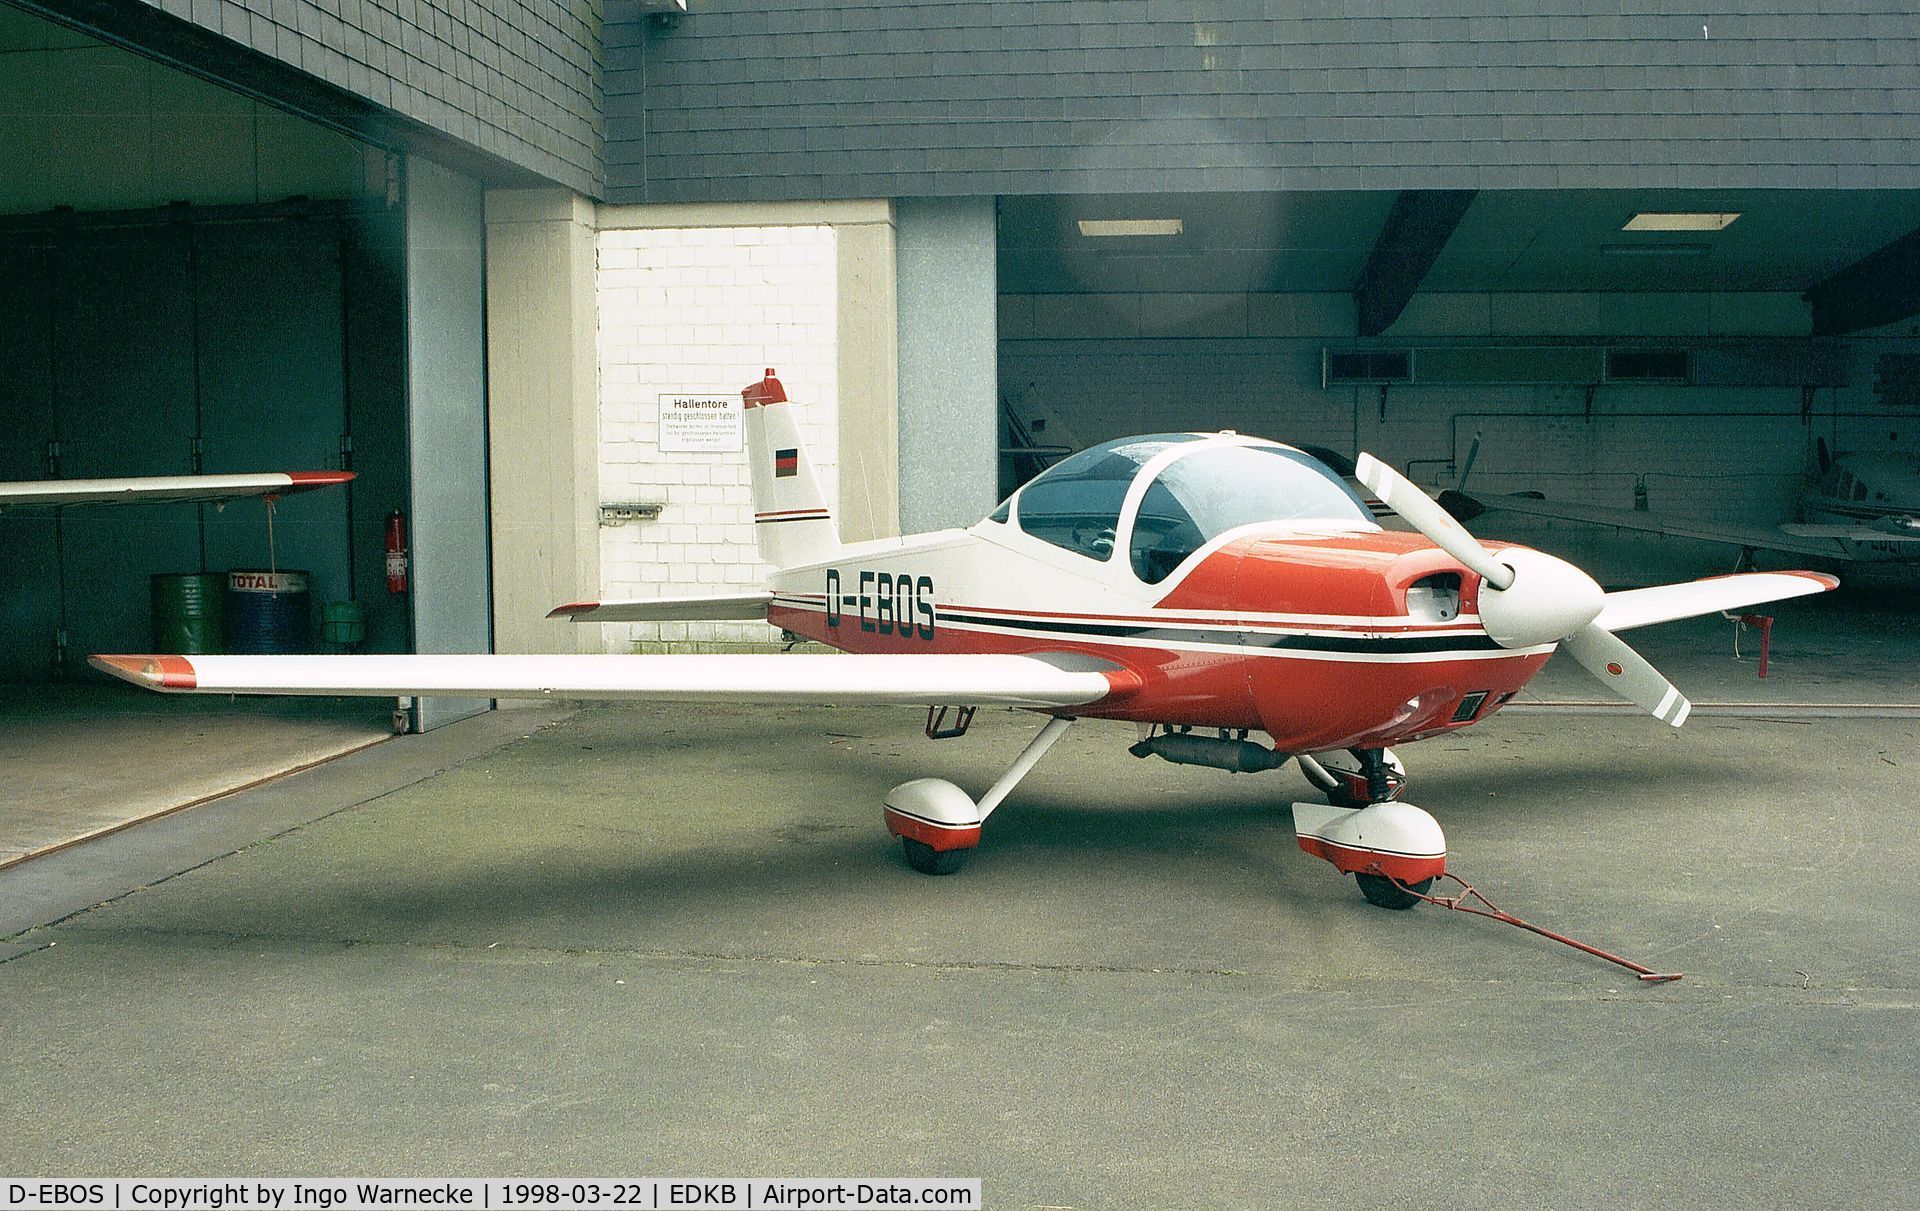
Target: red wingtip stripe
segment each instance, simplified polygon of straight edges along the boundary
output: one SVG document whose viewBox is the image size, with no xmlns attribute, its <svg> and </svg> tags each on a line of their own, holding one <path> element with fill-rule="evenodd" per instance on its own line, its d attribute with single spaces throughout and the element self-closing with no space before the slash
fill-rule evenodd
<svg viewBox="0 0 1920 1211">
<path fill-rule="evenodd" d="M 1790 570 L 1782 573 L 1812 580 L 1823 585 L 1826 590 L 1838 589 L 1840 582 L 1838 577 L 1830 574 L 1801 570 Z"/>
<path fill-rule="evenodd" d="M 285 473 L 292 482 L 292 489 L 302 490 L 343 484 L 352 481 L 357 474 L 350 471 L 294 471 Z"/>
<path fill-rule="evenodd" d="M 196 674 L 191 662 L 186 657 L 170 655 L 95 655 L 88 660 L 94 667 L 117 677 L 156 689 L 190 690 L 198 687 Z"/>
<path fill-rule="evenodd" d="M 598 608 L 600 604 L 597 600 L 588 602 L 578 602 L 562 604 L 549 611 L 547 618 L 568 617 L 590 612 Z"/>
</svg>

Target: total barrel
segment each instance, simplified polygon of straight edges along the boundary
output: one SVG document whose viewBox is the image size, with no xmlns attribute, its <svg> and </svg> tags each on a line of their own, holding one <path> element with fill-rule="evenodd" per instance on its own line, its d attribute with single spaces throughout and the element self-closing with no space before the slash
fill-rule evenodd
<svg viewBox="0 0 1920 1211">
<path fill-rule="evenodd" d="M 234 570 L 228 573 L 226 599 L 227 640 L 230 652 L 242 654 L 288 654 L 311 650 L 311 601 L 307 571 Z"/>
</svg>

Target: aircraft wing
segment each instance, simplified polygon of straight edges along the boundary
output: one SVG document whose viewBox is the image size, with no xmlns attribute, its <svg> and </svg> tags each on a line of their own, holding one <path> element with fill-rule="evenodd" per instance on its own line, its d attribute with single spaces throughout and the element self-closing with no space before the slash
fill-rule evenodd
<svg viewBox="0 0 1920 1211">
<path fill-rule="evenodd" d="M 765 620 L 773 593 L 763 590 L 733 595 L 687 596 L 571 603 L 558 606 L 549 612 L 547 618 L 567 618 L 577 622 L 701 621 L 742 619 Z"/>
<path fill-rule="evenodd" d="M 1606 593 L 1604 606 L 1595 623 L 1602 629 L 1611 632 L 1827 591 L 1838 587 L 1838 577 L 1805 571 L 1730 574 L 1689 582 Z"/>
<path fill-rule="evenodd" d="M 1785 533 L 1801 537 L 1841 539 L 1856 542 L 1920 542 L 1920 522 L 1910 518 L 1887 518 L 1876 524 L 1868 525 L 1843 525 L 1798 523 L 1784 524 L 1781 528 Z"/>
<path fill-rule="evenodd" d="M 345 483 L 355 478 L 352 471 L 297 471 L 230 474 L 0 482 L 0 509 L 105 504 L 220 501 L 248 497 L 279 496 Z"/>
<path fill-rule="evenodd" d="M 1851 558 L 1851 551 L 1835 536 L 1794 534 L 1777 527 L 1740 525 L 1680 517 L 1669 514 L 1556 501 L 1529 496 L 1497 495 L 1466 498 L 1488 511 L 1500 511 L 1553 518 L 1668 536 L 1724 543 L 1740 547 L 1791 552 L 1845 560 Z M 1861 536 L 1885 540 L 1884 533 Z"/>
<path fill-rule="evenodd" d="M 904 654 L 532 655 L 99 655 L 89 658 L 94 668 L 144 687 L 165 692 L 382 697 L 437 695 L 483 698 L 564 698 L 655 701 L 1002 706 L 1056 708 L 1084 705 L 1130 692 L 1140 684 L 1137 675 L 1115 664 L 1078 657 L 908 653 Z"/>
</svg>

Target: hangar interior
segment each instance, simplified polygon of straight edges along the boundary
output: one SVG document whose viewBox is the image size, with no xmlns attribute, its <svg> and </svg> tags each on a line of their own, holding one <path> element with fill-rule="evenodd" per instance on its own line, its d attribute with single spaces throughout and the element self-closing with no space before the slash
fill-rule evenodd
<svg viewBox="0 0 1920 1211">
<path fill-rule="evenodd" d="M 1479 434 L 1472 484 L 1487 494 L 1535 490 L 1571 500 L 1762 523 L 1793 519 L 1819 437 L 1839 451 L 1920 453 L 1909 359 L 1920 350 L 1911 321 L 1887 331 L 1839 338 L 1812 336 L 1805 291 L 1920 226 L 1920 196 L 1890 191 L 1651 191 L 1481 192 L 1472 198 L 1393 322 L 1369 337 L 1356 307 L 1399 194 L 1379 191 L 1302 194 L 1003 198 L 1000 203 L 1000 381 L 1005 409 L 1039 444 L 1081 447 L 1128 433 L 1171 428 L 1231 428 L 1342 451 L 1374 450 L 1429 487 L 1453 487 Z M 1701 544 L 1555 531 L 1552 537 L 1612 584 L 1725 570 L 1729 552 Z M 1740 216 L 1715 232 L 1623 232 L 1637 213 L 1734 212 Z M 1179 235 L 1131 237 L 1080 236 L 1079 221 L 1109 219 L 1181 219 Z M 1538 520 L 1503 518 L 1516 539 L 1546 538 Z"/>
<path fill-rule="evenodd" d="M 1408 269 L 1403 195 L 1390 191 L 1005 197 L 998 200 L 999 381 L 1003 419 L 1003 491 L 1063 453 L 1133 432 L 1224 428 L 1387 459 L 1431 490 L 1466 485 L 1484 501 L 1512 492 L 1759 527 L 1799 520 L 1803 494 L 1819 469 L 1819 449 L 1920 462 L 1920 326 L 1910 319 L 1840 336 L 1816 335 L 1807 295 L 1920 228 L 1920 196 L 1904 190 L 1578 190 L 1463 192 Z M 1734 636 L 1732 622 L 1711 618 L 1648 631 L 1643 642 L 1704 700 L 1913 703 L 1916 566 L 1826 562 L 1804 555 L 1753 550 L 1755 566 L 1833 569 L 1847 582 L 1840 596 L 1782 604 L 1769 683 L 1756 679 L 1757 631 Z M 1574 560 L 1610 586 L 1625 587 L 1733 571 L 1743 552 L 1729 545 L 1493 511 L 1469 523 L 1477 534 L 1530 544 Z M 1716 230 L 1626 231 L 1636 214 L 1738 214 Z M 1536 700 L 1601 701 L 1557 663 L 1532 689 Z M 1081 223 L 1157 221 L 1147 235 L 1083 235 Z M 1405 309 L 1382 312 L 1382 293 Z"/>
<path fill-rule="evenodd" d="M 142 603 L 150 574 L 275 566 L 310 571 L 314 599 L 362 603 L 369 651 L 403 651 L 408 643 L 405 605 L 381 589 L 381 519 L 405 503 L 407 480 L 397 227 L 385 153 L 225 89 L 10 8 L 0 9 L 0 92 L 12 113 L 60 113 L 56 121 L 13 122 L 0 129 L 0 157 L 13 168 L 0 182 L 0 287 L 10 321 L 0 333 L 0 479 L 89 478 L 276 470 L 352 469 L 358 478 L 341 490 L 287 497 L 274 507 L 270 547 L 266 509 L 254 501 L 219 507 L 183 504 L 0 514 L 10 558 L 0 570 L 0 613 L 12 641 L 0 659 L 0 680 L 28 683 L 71 673 L 85 652 L 140 649 L 152 640 Z"/>
<path fill-rule="evenodd" d="M 407 600 L 386 592 L 381 556 L 383 519 L 409 505 L 398 165 L 388 153 L 239 93 L 0 4 L 0 115 L 0 282 L 0 480 L 31 480 L 349 468 L 358 477 L 345 488 L 262 501 L 0 511 L 0 717 L 0 763 L 11 804 L 0 860 L 350 749 L 391 732 L 391 703 L 299 700 L 205 704 L 184 736 L 84 668 L 89 653 L 151 650 L 150 576 L 270 568 L 309 572 L 315 642 L 323 603 L 357 601 L 366 632 L 355 650 L 401 652 L 412 646 Z"/>
</svg>

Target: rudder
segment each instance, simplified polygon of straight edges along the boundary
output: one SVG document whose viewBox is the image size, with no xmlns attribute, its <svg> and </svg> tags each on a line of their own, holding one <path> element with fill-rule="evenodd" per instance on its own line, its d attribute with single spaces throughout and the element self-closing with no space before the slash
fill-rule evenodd
<svg viewBox="0 0 1920 1211">
<path fill-rule="evenodd" d="M 794 410 L 772 368 L 768 368 L 762 381 L 745 387 L 742 392 L 757 544 L 762 558 L 779 568 L 831 560 L 841 546 L 838 530 L 807 448 L 801 439 Z"/>
</svg>

